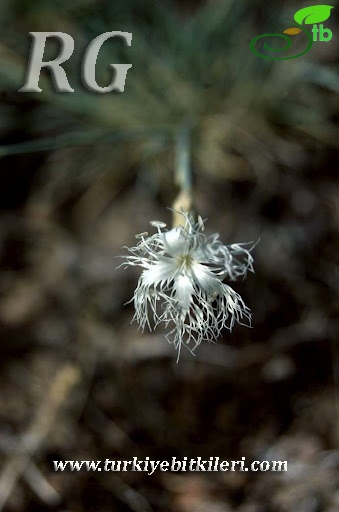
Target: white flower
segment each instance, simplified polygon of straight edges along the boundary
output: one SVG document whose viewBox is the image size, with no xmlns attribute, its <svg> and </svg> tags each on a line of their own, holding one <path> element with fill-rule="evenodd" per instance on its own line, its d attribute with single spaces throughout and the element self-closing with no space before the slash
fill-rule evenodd
<svg viewBox="0 0 339 512">
<path fill-rule="evenodd" d="M 179 356 L 182 344 L 192 351 L 204 340 L 215 342 L 223 328 L 231 330 L 235 322 L 250 326 L 251 314 L 241 297 L 228 285 L 223 282 L 226 278 L 233 281 L 240 277 L 245 278 L 248 271 L 253 272 L 253 259 L 250 252 L 253 247 L 246 249 L 243 244 L 223 245 L 219 239 L 219 235 L 215 234 L 208 237 L 203 233 L 204 225 L 200 216 L 195 224 L 191 215 L 183 213 L 185 225 L 165 231 L 166 224 L 159 221 L 151 221 L 152 225 L 157 228 L 157 232 L 149 237 L 147 232 L 136 236 L 141 239 L 136 246 L 127 250 L 132 254 L 127 256 L 123 266 L 141 266 L 143 270 L 133 297 L 135 309 L 134 318 L 143 330 L 146 325 L 151 329 L 162 323 L 170 330 L 166 336 L 169 341 L 174 344 Z"/>
</svg>

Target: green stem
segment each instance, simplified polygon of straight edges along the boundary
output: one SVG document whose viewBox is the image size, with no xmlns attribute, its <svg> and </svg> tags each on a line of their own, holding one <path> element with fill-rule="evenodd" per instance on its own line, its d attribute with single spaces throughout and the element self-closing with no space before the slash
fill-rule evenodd
<svg viewBox="0 0 339 512">
<path fill-rule="evenodd" d="M 180 129 L 177 137 L 176 154 L 176 170 L 175 168 L 176 178 L 175 176 L 176 183 L 180 188 L 181 192 L 191 193 L 192 185 L 192 176 L 190 155 L 191 135 L 191 127 L 185 123 Z"/>
<path fill-rule="evenodd" d="M 192 195 L 192 180 L 191 157 L 191 126 L 187 123 L 182 125 L 178 133 L 176 140 L 176 152 L 175 175 L 175 182 L 179 187 L 179 192 L 173 204 L 173 226 L 175 227 L 184 224 L 184 217 L 179 213 L 184 212 L 190 212 L 192 208 L 192 204 L 193 200 Z"/>
</svg>

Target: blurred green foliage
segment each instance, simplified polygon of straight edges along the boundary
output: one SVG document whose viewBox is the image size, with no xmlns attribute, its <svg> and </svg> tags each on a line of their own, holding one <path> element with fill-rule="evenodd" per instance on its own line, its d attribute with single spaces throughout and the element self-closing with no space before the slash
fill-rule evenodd
<svg viewBox="0 0 339 512">
<path fill-rule="evenodd" d="M 225 0 L 207 2 L 198 8 L 186 7 L 181 3 L 160 2 L 153 0 L 132 1 L 80 0 L 70 3 L 66 0 L 29 2 L 25 0 L 4 1 L 0 22 L 2 34 L 0 46 L 1 69 L 0 87 L 3 91 L 1 129 L 7 140 L 0 148 L 0 156 L 42 151 L 49 155 L 47 165 L 43 166 L 38 188 L 52 187 L 54 197 L 58 186 L 62 188 L 61 195 L 90 183 L 96 175 L 111 174 L 110 186 L 137 173 L 141 180 L 157 188 L 162 181 L 167 188 L 173 168 L 173 148 L 176 135 L 183 123 L 189 122 L 193 129 L 192 155 L 195 172 L 201 175 L 210 175 L 219 180 L 265 180 L 281 165 L 296 169 L 310 164 L 305 154 L 315 141 L 328 147 L 338 147 L 338 133 L 334 121 L 338 116 L 338 71 L 336 63 L 337 49 L 333 42 L 314 48 L 301 58 L 284 62 L 265 61 L 250 53 L 249 42 L 258 33 L 284 26 L 295 10 L 294 2 L 273 2 L 262 9 L 262 2 Z M 65 31 L 75 39 L 74 55 L 63 65 L 75 93 L 56 93 L 48 70 L 43 70 L 40 79 L 41 93 L 17 93 L 23 84 L 31 43 L 29 31 Z M 92 39 L 104 32 L 113 30 L 130 31 L 133 35 L 131 47 L 124 47 L 121 41 L 109 39 L 100 50 L 96 68 L 96 81 L 103 86 L 111 82 L 111 63 L 131 63 L 123 93 L 98 94 L 88 91 L 81 82 L 81 63 L 84 50 Z M 51 59 L 59 52 L 54 40 L 47 42 L 45 52 Z M 174 194 L 165 194 L 168 205 Z M 88 155 L 83 157 L 84 146 Z"/>
</svg>

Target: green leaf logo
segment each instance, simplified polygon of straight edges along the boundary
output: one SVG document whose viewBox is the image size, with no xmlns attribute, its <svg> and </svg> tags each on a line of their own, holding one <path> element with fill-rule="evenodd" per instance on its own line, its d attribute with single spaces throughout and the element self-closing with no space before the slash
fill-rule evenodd
<svg viewBox="0 0 339 512">
<path fill-rule="evenodd" d="M 317 5 L 311 6 L 301 9 L 296 12 L 294 16 L 294 20 L 301 25 L 304 21 L 305 24 L 311 24 L 320 23 L 326 20 L 330 17 L 330 12 L 333 6 L 326 5 L 320 4 L 322 5 Z"/>
</svg>

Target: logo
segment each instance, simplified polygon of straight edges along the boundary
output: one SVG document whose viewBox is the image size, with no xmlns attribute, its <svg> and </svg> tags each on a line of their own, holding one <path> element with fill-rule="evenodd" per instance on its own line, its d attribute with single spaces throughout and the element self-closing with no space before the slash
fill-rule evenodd
<svg viewBox="0 0 339 512">
<path fill-rule="evenodd" d="M 250 43 L 250 50 L 257 56 L 264 59 L 273 60 L 286 60 L 296 58 L 302 56 L 310 50 L 314 42 L 329 42 L 332 38 L 332 31 L 324 26 L 322 22 L 326 21 L 330 16 L 330 12 L 333 6 L 325 5 L 316 5 L 303 8 L 297 11 L 294 16 L 294 21 L 296 22 L 296 26 L 286 29 L 282 34 L 278 33 L 267 33 L 254 37 Z M 272 52 L 276 53 L 288 50 L 292 45 L 292 39 L 288 36 L 295 36 L 303 33 L 306 37 L 307 45 L 305 49 L 294 55 L 283 57 L 267 55 L 260 51 Z M 272 47 L 267 43 L 267 38 L 278 38 L 282 39 L 286 42 L 283 46 L 277 47 Z M 259 52 L 257 43 L 261 40 L 265 40 Z M 307 29 L 304 25 L 313 25 L 311 31 Z"/>
</svg>

